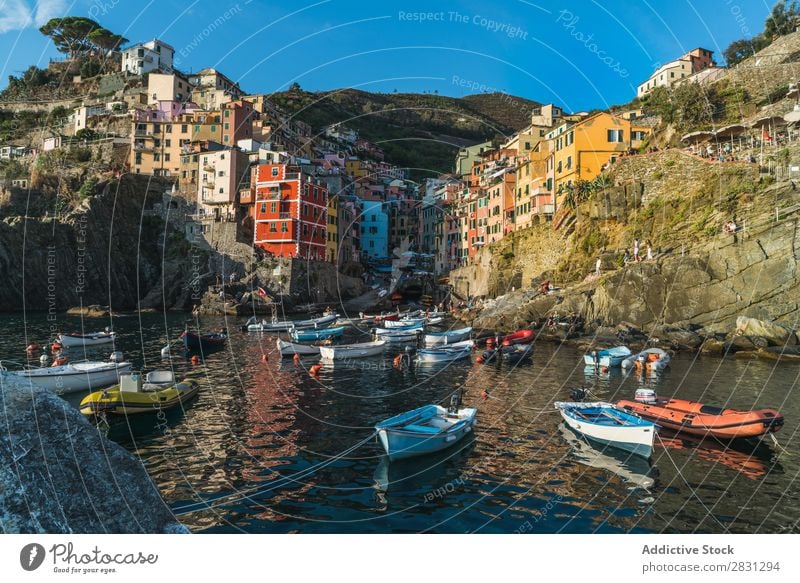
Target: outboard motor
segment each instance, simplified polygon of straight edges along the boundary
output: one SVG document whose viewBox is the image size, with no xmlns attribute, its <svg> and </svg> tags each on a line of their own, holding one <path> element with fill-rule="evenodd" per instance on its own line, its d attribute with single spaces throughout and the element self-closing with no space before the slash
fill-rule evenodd
<svg viewBox="0 0 800 583">
<path fill-rule="evenodd" d="M 578 402 L 585 401 L 588 391 L 584 388 L 575 388 L 570 391 L 570 398 L 574 401 Z"/>
<path fill-rule="evenodd" d="M 119 362 L 123 361 L 123 353 L 120 351 L 114 351 L 116 352 L 112 352 L 108 359 L 112 362 Z"/>
<path fill-rule="evenodd" d="M 656 404 L 657 400 L 657 396 L 656 392 L 652 389 L 645 388 L 641 388 L 636 390 L 635 395 L 635 401 L 645 404 L 650 405 Z"/>
<path fill-rule="evenodd" d="M 450 404 L 447 410 L 448 414 L 456 415 L 461 407 L 462 401 L 461 390 L 456 393 L 452 394 L 450 400 Z"/>
<path fill-rule="evenodd" d="M 49 362 L 49 356 L 46 354 L 42 354 L 39 360 L 42 367 L 47 366 Z"/>
</svg>

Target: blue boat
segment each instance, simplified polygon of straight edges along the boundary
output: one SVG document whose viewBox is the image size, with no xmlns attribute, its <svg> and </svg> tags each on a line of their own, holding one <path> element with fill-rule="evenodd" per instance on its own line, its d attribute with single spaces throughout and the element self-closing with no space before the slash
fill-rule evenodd
<svg viewBox="0 0 800 583">
<path fill-rule="evenodd" d="M 395 460 L 432 453 L 452 446 L 472 431 L 477 411 L 475 408 L 462 408 L 455 398 L 448 409 L 434 404 L 424 406 L 382 421 L 375 426 L 380 441 L 390 460 Z"/>
<path fill-rule="evenodd" d="M 469 339 L 472 331 L 472 327 L 458 329 L 441 332 L 429 332 L 425 334 L 423 341 L 425 346 L 447 345 L 462 341 Z"/>
<path fill-rule="evenodd" d="M 291 335 L 295 342 L 310 341 L 339 337 L 343 335 L 345 327 L 343 326 L 329 328 L 319 329 L 292 330 Z"/>
<path fill-rule="evenodd" d="M 564 420 L 572 429 L 587 438 L 600 444 L 618 448 L 649 459 L 652 454 L 655 435 L 657 426 L 653 423 L 616 407 L 612 404 L 603 402 L 556 402 L 555 407 L 559 409 Z"/>
<path fill-rule="evenodd" d="M 594 350 L 584 355 L 584 361 L 586 365 L 602 367 L 617 367 L 621 365 L 622 361 L 632 355 L 631 350 L 625 346 L 619 346 L 603 350 Z"/>
<path fill-rule="evenodd" d="M 181 336 L 187 350 L 192 351 L 206 351 L 216 349 L 223 347 L 229 335 L 225 332 L 206 334 L 198 334 L 185 330 Z"/>
</svg>

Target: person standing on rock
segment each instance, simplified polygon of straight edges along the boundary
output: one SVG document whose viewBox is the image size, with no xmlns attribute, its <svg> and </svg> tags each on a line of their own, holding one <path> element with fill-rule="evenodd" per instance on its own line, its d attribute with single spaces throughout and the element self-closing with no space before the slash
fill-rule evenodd
<svg viewBox="0 0 800 583">
<path fill-rule="evenodd" d="M 602 262 L 601 258 L 598 257 L 596 264 L 595 274 L 598 276 L 600 275 Z"/>
<path fill-rule="evenodd" d="M 646 242 L 646 258 L 648 261 L 653 259 L 652 246 L 652 244 L 649 238 Z"/>
<path fill-rule="evenodd" d="M 633 252 L 633 259 L 636 263 L 641 261 L 640 252 L 640 246 L 639 241 L 638 239 L 634 239 Z"/>
</svg>

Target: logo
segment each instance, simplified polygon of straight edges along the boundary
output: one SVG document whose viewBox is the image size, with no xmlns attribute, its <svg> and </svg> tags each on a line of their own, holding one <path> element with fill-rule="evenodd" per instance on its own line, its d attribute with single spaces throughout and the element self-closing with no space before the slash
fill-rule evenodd
<svg viewBox="0 0 800 583">
<path fill-rule="evenodd" d="M 23 569 L 27 571 L 33 571 L 40 567 L 44 560 L 46 553 L 44 547 L 37 543 L 30 543 L 23 547 L 20 553 L 20 563 Z"/>
</svg>

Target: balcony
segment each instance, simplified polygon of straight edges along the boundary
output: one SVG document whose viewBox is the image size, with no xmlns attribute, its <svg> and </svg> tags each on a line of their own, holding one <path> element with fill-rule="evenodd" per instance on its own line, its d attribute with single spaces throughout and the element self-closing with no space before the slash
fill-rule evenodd
<svg viewBox="0 0 800 583">
<path fill-rule="evenodd" d="M 134 130 L 134 137 L 152 137 L 152 133 L 144 129 L 138 129 Z"/>
<path fill-rule="evenodd" d="M 555 205 L 551 204 L 542 204 L 538 206 L 538 212 L 541 214 L 551 216 L 555 213 L 554 212 Z"/>
</svg>

